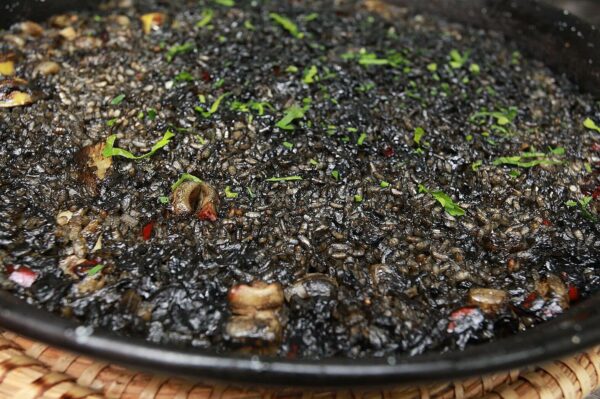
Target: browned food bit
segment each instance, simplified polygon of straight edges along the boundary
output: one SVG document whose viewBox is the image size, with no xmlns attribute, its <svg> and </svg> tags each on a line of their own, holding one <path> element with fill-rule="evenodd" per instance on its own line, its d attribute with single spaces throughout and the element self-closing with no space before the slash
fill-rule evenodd
<svg viewBox="0 0 600 399">
<path fill-rule="evenodd" d="M 18 28 L 22 31 L 21 32 L 25 34 L 33 37 L 37 37 L 41 36 L 44 32 L 44 30 L 42 26 L 32 21 L 25 21 L 18 24 Z"/>
<path fill-rule="evenodd" d="M 536 286 L 536 290 L 543 298 L 551 300 L 554 299 L 560 307 L 564 310 L 568 309 L 570 304 L 569 298 L 569 294 L 568 289 L 564 282 L 557 276 L 553 274 L 548 274 L 545 279 L 540 281 Z"/>
<path fill-rule="evenodd" d="M 272 343 L 280 341 L 281 337 L 282 328 L 280 323 L 275 316 L 273 312 L 269 311 L 265 312 L 261 312 L 255 315 L 238 315 L 231 317 L 225 327 L 225 332 L 230 341 L 237 343 Z"/>
<path fill-rule="evenodd" d="M 0 54 L 0 76 L 13 76 L 15 73 L 15 66 L 16 54 L 12 52 L 10 53 Z"/>
<path fill-rule="evenodd" d="M 95 193 L 97 188 L 98 181 L 104 180 L 108 171 L 112 165 L 112 157 L 104 157 L 102 154 L 105 145 L 104 141 L 99 143 L 90 145 L 84 147 L 75 154 L 75 162 L 78 167 L 78 179 L 82 182 L 91 190 Z"/>
<path fill-rule="evenodd" d="M 59 31 L 59 35 L 68 41 L 73 41 L 78 35 L 74 28 L 70 26 L 64 28 Z"/>
<path fill-rule="evenodd" d="M 229 291 L 228 297 L 230 308 L 234 314 L 243 315 L 250 315 L 263 310 L 276 309 L 282 306 L 284 299 L 283 290 L 281 284 L 277 283 L 268 284 L 261 281 L 256 281 L 249 285 L 243 284 L 232 287 Z"/>
<path fill-rule="evenodd" d="M 335 279 L 327 275 L 319 273 L 311 273 L 301 278 L 285 289 L 284 293 L 285 297 L 288 302 L 294 297 L 298 297 L 300 299 L 307 299 L 313 297 L 325 297 L 334 298 L 337 293 L 338 285 Z"/>
<path fill-rule="evenodd" d="M 53 75 L 59 73 L 61 68 L 60 64 L 57 63 L 52 61 L 42 61 L 36 66 L 34 70 L 34 74 L 38 74 L 44 76 Z"/>
<path fill-rule="evenodd" d="M 499 314 L 507 304 L 508 300 L 508 296 L 506 292 L 502 290 L 486 288 L 473 288 L 469 290 L 468 297 L 468 304 L 479 307 L 485 314 Z"/>
<path fill-rule="evenodd" d="M 160 28 L 164 23 L 166 19 L 165 14 L 158 12 L 151 12 L 153 13 L 148 13 L 141 16 L 140 19 L 142 23 L 143 31 L 145 34 L 149 34 L 151 32 Z"/>
<path fill-rule="evenodd" d="M 69 26 L 78 21 L 78 17 L 77 15 L 67 14 L 62 14 L 60 15 L 56 15 L 50 18 L 50 24 L 55 27 L 58 28 L 64 28 Z"/>
<path fill-rule="evenodd" d="M 199 218 L 203 220 L 216 221 L 218 213 L 218 209 L 219 199 L 217 191 L 210 185 L 204 182 L 189 181 L 185 181 L 176 188 L 173 194 L 172 200 L 173 210 L 176 215 L 184 215 L 196 212 Z"/>
<path fill-rule="evenodd" d="M 30 91 L 27 87 L 28 81 L 18 78 L 13 78 L 9 79 L 0 80 L 0 108 L 10 108 L 28 105 L 33 103 L 34 99 Z"/>
</svg>

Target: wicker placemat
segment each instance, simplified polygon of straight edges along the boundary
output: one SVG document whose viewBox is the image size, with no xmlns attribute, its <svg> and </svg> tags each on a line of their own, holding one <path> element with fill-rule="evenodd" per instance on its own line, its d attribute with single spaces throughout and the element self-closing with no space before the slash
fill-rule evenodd
<svg viewBox="0 0 600 399">
<path fill-rule="evenodd" d="M 582 399 L 600 386 L 600 346 L 573 357 L 524 370 L 502 373 L 455 382 L 438 383 L 422 386 L 408 386 L 384 390 L 357 390 L 335 391 L 328 390 L 306 391 L 299 389 L 253 389 L 222 385 L 196 384 L 175 378 L 138 372 L 73 354 L 6 332 L 0 335 L 0 399 L 31 399 L 35 398 L 94 399 L 114 398 L 125 399 L 276 399 L 357 399 L 452 398 L 541 399 Z"/>
</svg>

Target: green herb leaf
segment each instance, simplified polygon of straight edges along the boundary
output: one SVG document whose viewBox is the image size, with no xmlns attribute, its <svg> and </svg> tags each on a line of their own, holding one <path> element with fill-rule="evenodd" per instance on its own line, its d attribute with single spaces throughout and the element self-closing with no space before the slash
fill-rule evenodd
<svg viewBox="0 0 600 399">
<path fill-rule="evenodd" d="M 180 54 L 190 52 L 194 50 L 196 45 L 192 42 L 187 42 L 187 43 L 175 45 L 169 48 L 166 55 L 166 58 L 168 62 L 172 62 L 175 57 Z"/>
<path fill-rule="evenodd" d="M 108 120 L 106 124 L 107 124 L 107 126 L 111 127 L 115 125 L 117 123 L 118 119 L 119 118 L 113 118 L 109 120 Z"/>
<path fill-rule="evenodd" d="M 454 49 L 450 52 L 450 59 L 451 57 L 450 66 L 454 69 L 459 69 L 463 67 L 469 59 L 470 53 L 471 52 L 467 51 L 463 54 L 461 54 L 458 50 Z"/>
<path fill-rule="evenodd" d="M 314 159 L 311 159 L 310 158 L 309 163 L 314 166 L 318 166 L 319 164 L 319 162 L 318 161 Z"/>
<path fill-rule="evenodd" d="M 119 94 L 119 95 L 112 99 L 110 103 L 111 105 L 115 106 L 121 104 L 121 103 L 125 98 L 125 94 Z"/>
<path fill-rule="evenodd" d="M 289 73 L 294 73 L 298 72 L 299 68 L 293 65 L 291 65 L 287 67 L 285 71 Z"/>
<path fill-rule="evenodd" d="M 471 169 L 476 172 L 483 163 L 483 161 L 481 160 L 477 160 L 471 164 Z"/>
<path fill-rule="evenodd" d="M 361 133 L 357 141 L 357 143 L 359 146 L 364 144 L 364 142 L 368 136 L 367 135 L 368 134 L 364 133 L 365 132 Z"/>
<path fill-rule="evenodd" d="M 244 23 L 244 27 L 249 30 L 253 31 L 255 30 L 255 26 L 253 24 L 251 20 L 245 20 Z"/>
<path fill-rule="evenodd" d="M 155 109 L 151 108 L 150 107 L 147 111 L 148 119 L 153 120 L 155 119 L 157 115 L 157 111 Z"/>
<path fill-rule="evenodd" d="M 215 3 L 223 6 L 230 7 L 236 6 L 235 5 L 235 1 L 233 0 L 213 0 L 214 2 Z"/>
<path fill-rule="evenodd" d="M 199 20 L 196 24 L 196 27 L 201 28 L 207 26 L 211 22 L 213 18 L 214 12 L 212 9 L 206 9 L 202 11 L 200 22 Z"/>
<path fill-rule="evenodd" d="M 309 69 L 305 70 L 303 78 L 303 83 L 308 84 L 314 83 L 316 75 L 317 75 L 318 71 L 317 67 L 313 64 Z"/>
<path fill-rule="evenodd" d="M 354 195 L 354 201 L 358 203 L 361 203 L 363 200 L 363 196 L 358 194 Z"/>
<path fill-rule="evenodd" d="M 475 74 L 479 74 L 481 70 L 479 65 L 474 63 L 470 65 L 469 70 L 471 73 Z"/>
<path fill-rule="evenodd" d="M 565 155 L 565 151 L 564 147 L 560 147 L 552 148 L 550 147 L 549 149 L 551 154 L 561 156 Z"/>
<path fill-rule="evenodd" d="M 438 67 L 436 63 L 431 63 L 427 65 L 427 67 L 428 71 L 432 72 L 432 73 L 437 71 Z"/>
<path fill-rule="evenodd" d="M 516 156 L 501 157 L 494 160 L 492 164 L 496 166 L 505 165 L 527 168 L 531 168 L 540 165 L 546 166 L 562 164 L 562 161 L 549 157 L 549 155 L 557 156 L 564 155 L 564 148 L 560 147 L 553 151 L 548 155 L 540 152 L 526 152 Z"/>
<path fill-rule="evenodd" d="M 382 188 L 386 188 L 390 187 L 390 183 L 386 181 L 381 181 L 380 183 L 380 187 Z"/>
<path fill-rule="evenodd" d="M 193 75 L 192 75 L 188 72 L 184 71 L 175 76 L 175 81 L 179 82 L 186 81 L 193 81 L 194 79 Z"/>
<path fill-rule="evenodd" d="M 290 142 L 284 141 L 282 144 L 285 148 L 290 149 L 290 150 L 294 148 L 294 144 Z"/>
<path fill-rule="evenodd" d="M 299 39 L 303 39 L 304 35 L 305 34 L 299 31 L 297 25 L 288 18 L 276 13 L 270 13 L 269 15 L 272 20 L 277 23 L 283 28 L 288 31 L 291 35 Z"/>
<path fill-rule="evenodd" d="M 420 127 L 417 127 L 414 132 L 413 139 L 414 143 L 415 143 L 418 145 L 420 145 L 421 140 L 425 133 L 424 129 Z"/>
<path fill-rule="evenodd" d="M 98 264 L 96 265 L 87 271 L 87 275 L 89 276 L 93 276 L 97 274 L 102 271 L 105 266 L 102 264 Z"/>
<path fill-rule="evenodd" d="M 298 119 L 302 119 L 309 107 L 308 105 L 302 107 L 296 106 L 298 105 L 293 105 L 285 111 L 285 114 L 283 118 L 277 122 L 276 126 L 284 130 L 293 130 L 294 128 L 293 122 Z"/>
<path fill-rule="evenodd" d="M 225 194 L 226 198 L 232 198 L 230 199 L 236 198 L 240 195 L 236 192 L 232 192 L 230 186 L 226 186 L 225 190 Z"/>
<path fill-rule="evenodd" d="M 162 204 L 168 204 L 169 202 L 169 197 L 167 196 L 160 196 L 158 199 L 158 201 Z"/>
<path fill-rule="evenodd" d="M 298 181 L 302 180 L 304 179 L 300 176 L 288 176 L 286 177 L 272 177 L 265 180 L 268 182 L 279 182 Z"/>
<path fill-rule="evenodd" d="M 246 190 L 250 198 L 255 198 L 255 194 L 254 193 L 250 187 L 247 187 Z"/>
<path fill-rule="evenodd" d="M 217 112 L 223 99 L 229 95 L 231 93 L 224 93 L 215 100 L 208 111 L 203 108 L 204 107 L 196 106 L 194 109 L 201 114 L 204 118 L 208 118 L 212 116 L 213 114 Z"/>
<path fill-rule="evenodd" d="M 102 153 L 103 157 L 107 157 L 120 156 L 128 159 L 137 160 L 144 159 L 152 156 L 156 152 L 160 149 L 166 146 L 171 140 L 174 135 L 169 129 L 158 142 L 154 144 L 150 151 L 148 153 L 138 156 L 133 155 L 132 153 L 124 149 L 114 147 L 114 142 L 116 141 L 117 135 L 112 135 L 107 138 L 104 149 Z"/>
<path fill-rule="evenodd" d="M 488 111 L 484 110 L 476 113 L 472 115 L 469 119 L 470 122 L 474 122 L 482 119 L 483 118 L 492 117 L 496 119 L 496 123 L 500 126 L 504 126 L 513 123 L 518 113 L 518 109 L 515 107 L 510 107 L 508 108 L 504 108 L 497 111 Z"/>
<path fill-rule="evenodd" d="M 599 133 L 600 133 L 600 127 L 590 118 L 586 118 L 586 119 L 583 123 L 584 127 L 585 127 L 588 129 L 593 130 Z"/>
<path fill-rule="evenodd" d="M 314 12 L 302 17 L 304 21 L 309 22 L 315 20 L 319 17 L 319 14 L 315 12 Z"/>
<path fill-rule="evenodd" d="M 463 209 L 455 203 L 453 201 L 448 195 L 441 191 L 431 191 L 427 189 L 423 184 L 419 184 L 419 193 L 426 193 L 434 197 L 440 204 L 449 215 L 454 216 L 463 216 L 465 213 L 464 209 Z"/>
<path fill-rule="evenodd" d="M 335 170 L 334 169 L 331 173 L 331 175 L 336 181 L 339 180 L 340 176 L 340 175 L 339 171 Z"/>
<path fill-rule="evenodd" d="M 569 207 L 574 207 L 578 205 L 577 201 L 569 200 L 564 203 Z"/>
<path fill-rule="evenodd" d="M 198 183 L 202 183 L 201 179 L 191 174 L 187 173 L 183 173 L 175 183 L 173 183 L 171 187 L 172 191 L 174 191 L 183 183 L 187 181 L 190 181 Z"/>
</svg>

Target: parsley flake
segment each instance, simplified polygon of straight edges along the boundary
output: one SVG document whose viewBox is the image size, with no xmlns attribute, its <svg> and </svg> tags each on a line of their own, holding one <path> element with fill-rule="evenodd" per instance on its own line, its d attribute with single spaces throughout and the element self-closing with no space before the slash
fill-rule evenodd
<svg viewBox="0 0 600 399">
<path fill-rule="evenodd" d="M 198 183 L 202 183 L 201 179 L 191 174 L 187 173 L 183 173 L 175 183 L 173 183 L 171 187 L 172 191 L 174 191 L 183 183 L 187 181 L 190 181 Z"/>
<path fill-rule="evenodd" d="M 599 133 L 600 133 L 600 127 L 590 118 L 586 118 L 582 125 L 588 129 L 593 130 Z"/>
<path fill-rule="evenodd" d="M 270 13 L 269 15 L 272 20 L 278 24 L 284 29 L 287 30 L 290 34 L 298 39 L 302 39 L 305 34 L 299 31 L 297 25 L 288 18 L 276 13 Z"/>
<path fill-rule="evenodd" d="M 236 192 L 232 192 L 230 186 L 226 186 L 225 190 L 225 194 L 226 198 L 228 198 L 233 199 L 238 197 L 240 195 Z"/>
<path fill-rule="evenodd" d="M 122 102 L 125 98 L 126 97 L 125 94 L 119 94 L 119 95 L 112 99 L 110 103 L 111 105 L 115 106 L 121 104 Z"/>
<path fill-rule="evenodd" d="M 287 109 L 283 118 L 276 123 L 276 126 L 284 130 L 294 130 L 294 125 L 292 124 L 295 120 L 304 118 L 304 116 L 310 105 L 305 105 L 304 107 L 300 107 L 296 105 L 293 105 Z"/>
<path fill-rule="evenodd" d="M 453 201 L 448 195 L 441 191 L 431 191 L 421 184 L 419 184 L 419 193 L 426 193 L 434 197 L 440 204 L 449 215 L 454 216 L 463 216 L 465 213 L 464 209 L 463 209 L 455 203 Z"/>
<path fill-rule="evenodd" d="M 102 153 L 103 157 L 107 157 L 120 156 L 128 159 L 137 160 L 148 158 L 152 156 L 156 152 L 160 149 L 166 146 L 170 142 L 172 137 L 174 137 L 174 133 L 168 130 L 158 142 L 154 144 L 150 151 L 148 153 L 138 156 L 133 155 L 132 153 L 124 149 L 114 147 L 114 142 L 116 141 L 117 135 L 112 135 L 107 138 L 104 149 Z"/>
<path fill-rule="evenodd" d="M 205 110 L 202 106 L 197 106 L 193 109 L 198 112 L 205 118 L 210 118 L 213 114 L 217 112 L 223 99 L 229 95 L 231 93 L 224 93 L 215 100 L 209 109 L 210 110 Z"/>
<path fill-rule="evenodd" d="M 175 45 L 169 48 L 166 55 L 166 58 L 169 63 L 172 62 L 175 57 L 180 54 L 190 52 L 194 50 L 196 45 L 192 42 L 187 42 L 187 43 Z"/>
<path fill-rule="evenodd" d="M 288 176 L 286 177 L 272 177 L 265 180 L 268 182 L 279 182 L 298 181 L 302 180 L 304 179 L 300 176 Z"/>
</svg>

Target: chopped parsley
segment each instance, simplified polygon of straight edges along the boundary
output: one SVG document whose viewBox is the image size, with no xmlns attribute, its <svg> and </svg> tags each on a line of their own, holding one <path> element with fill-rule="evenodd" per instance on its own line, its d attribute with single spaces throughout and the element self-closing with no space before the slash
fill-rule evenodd
<svg viewBox="0 0 600 399">
<path fill-rule="evenodd" d="M 294 73 L 298 72 L 299 69 L 295 65 L 291 65 L 287 67 L 285 71 L 289 73 Z"/>
<path fill-rule="evenodd" d="M 425 132 L 423 128 L 419 127 L 417 127 L 414 132 L 413 136 L 413 140 L 415 144 L 420 145 L 422 137 L 425 135 Z"/>
<path fill-rule="evenodd" d="M 465 213 L 464 209 L 463 209 L 455 203 L 453 201 L 448 195 L 441 191 L 431 191 L 421 184 L 419 184 L 419 193 L 426 193 L 434 197 L 440 204 L 449 215 L 454 216 L 463 216 Z"/>
<path fill-rule="evenodd" d="M 160 196 L 158 199 L 159 202 L 163 204 L 168 204 L 169 202 L 169 197 L 167 196 Z"/>
<path fill-rule="evenodd" d="M 400 53 L 396 51 L 388 51 L 385 57 L 381 58 L 377 54 L 370 52 L 363 48 L 357 53 L 349 52 L 342 55 L 342 59 L 349 60 L 356 59 L 359 65 L 366 66 L 390 66 L 395 68 L 409 64 L 408 60 Z"/>
<path fill-rule="evenodd" d="M 490 111 L 484 110 L 474 113 L 469 119 L 470 122 L 474 122 L 479 121 L 485 118 L 491 117 L 495 119 L 497 124 L 500 126 L 504 126 L 513 123 L 518 113 L 518 109 L 515 107 L 511 107 L 507 108 L 503 108 L 497 111 Z"/>
<path fill-rule="evenodd" d="M 173 183 L 171 187 L 172 191 L 174 191 L 183 183 L 187 181 L 190 181 L 198 183 L 202 183 L 201 179 L 191 174 L 187 173 L 183 173 L 175 183 Z"/>
<path fill-rule="evenodd" d="M 223 99 L 229 95 L 231 93 L 224 93 L 216 99 L 208 110 L 206 110 L 202 107 L 201 106 L 197 106 L 193 109 L 201 114 L 204 118 L 208 118 L 212 116 L 213 114 L 217 112 Z"/>
<path fill-rule="evenodd" d="M 147 113 L 148 119 L 153 120 L 155 119 L 157 115 L 157 111 L 153 108 L 149 108 L 147 111 Z"/>
<path fill-rule="evenodd" d="M 304 21 L 309 22 L 315 20 L 319 17 L 319 14 L 315 12 L 314 12 L 302 17 Z"/>
<path fill-rule="evenodd" d="M 193 51 L 195 48 L 195 44 L 192 42 L 186 42 L 188 43 L 174 45 L 168 49 L 166 56 L 166 58 L 168 62 L 172 62 L 173 60 L 177 55 Z"/>
<path fill-rule="evenodd" d="M 590 118 L 586 118 L 582 125 L 588 129 L 593 130 L 599 133 L 600 133 L 600 127 Z"/>
<path fill-rule="evenodd" d="M 257 112 L 259 116 L 264 115 L 265 111 L 265 107 L 272 111 L 274 111 L 273 107 L 270 103 L 251 100 L 247 102 L 241 102 L 236 100 L 231 103 L 230 109 L 234 111 L 249 113 L 253 110 Z"/>
<path fill-rule="evenodd" d="M 589 196 L 585 196 L 577 201 L 570 200 L 564 203 L 569 207 L 576 207 L 578 204 L 583 216 L 587 219 L 591 221 L 596 221 L 597 219 L 595 215 L 591 211 L 589 205 L 594 197 Z"/>
<path fill-rule="evenodd" d="M 290 149 L 290 150 L 294 148 L 294 144 L 290 142 L 286 141 L 285 140 L 282 144 L 285 148 Z"/>
<path fill-rule="evenodd" d="M 318 71 L 317 67 L 313 64 L 311 67 L 304 71 L 303 81 L 305 84 L 309 84 L 314 83 L 315 79 L 317 75 Z"/>
<path fill-rule="evenodd" d="M 175 76 L 175 81 L 179 82 L 190 81 L 194 81 L 194 77 L 189 72 L 185 71 L 183 71 Z"/>
<path fill-rule="evenodd" d="M 358 203 L 361 203 L 363 200 L 363 196 L 358 194 L 354 195 L 354 201 Z"/>
<path fill-rule="evenodd" d="M 302 119 L 309 107 L 309 105 L 305 105 L 304 107 L 300 107 L 297 105 L 293 105 L 287 109 L 283 118 L 276 123 L 276 126 L 284 130 L 293 130 L 294 128 L 293 122 L 298 119 Z"/>
<path fill-rule="evenodd" d="M 340 176 L 340 174 L 338 170 L 333 170 L 331 173 L 331 175 L 336 181 L 339 180 Z"/>
<path fill-rule="evenodd" d="M 238 197 L 240 195 L 236 192 L 232 192 L 230 186 L 226 186 L 225 190 L 225 194 L 226 198 L 228 198 L 233 199 Z"/>
<path fill-rule="evenodd" d="M 474 63 L 472 63 L 469 68 L 469 71 L 474 74 L 479 74 L 481 70 L 479 65 Z"/>
<path fill-rule="evenodd" d="M 216 4 L 228 7 L 232 7 L 235 6 L 235 1 L 233 0 L 213 0 Z"/>
<path fill-rule="evenodd" d="M 450 52 L 450 66 L 454 69 L 459 69 L 463 67 L 469 59 L 470 53 L 469 51 L 464 52 L 466 53 L 461 54 L 458 50 L 454 49 Z"/>
<path fill-rule="evenodd" d="M 108 120 L 106 124 L 107 124 L 107 126 L 111 127 L 115 125 L 117 123 L 118 119 L 119 118 L 113 118 L 109 120 Z"/>
<path fill-rule="evenodd" d="M 269 15 L 272 20 L 278 24 L 284 29 L 287 30 L 290 34 L 298 39 L 302 39 L 305 34 L 299 31 L 297 25 L 288 18 L 276 13 L 270 13 Z"/>
<path fill-rule="evenodd" d="M 244 23 L 244 27 L 247 29 L 252 31 L 255 30 L 255 27 L 251 21 L 252 20 L 245 20 Z"/>
<path fill-rule="evenodd" d="M 483 161 L 481 160 L 477 160 L 471 164 L 471 168 L 473 171 L 477 171 L 483 163 Z"/>
<path fill-rule="evenodd" d="M 246 190 L 250 198 L 255 198 L 255 194 L 254 193 L 250 187 L 247 187 Z"/>
<path fill-rule="evenodd" d="M 386 181 L 381 181 L 380 183 L 380 187 L 382 188 L 386 188 L 390 187 L 390 183 Z"/>
<path fill-rule="evenodd" d="M 122 102 L 125 98 L 126 97 L 125 94 L 119 94 L 119 95 L 112 99 L 110 103 L 111 105 L 115 106 L 121 104 Z"/>
<path fill-rule="evenodd" d="M 427 67 L 428 71 L 432 72 L 432 73 L 437 71 L 438 67 L 436 63 L 431 63 L 427 65 Z"/>
<path fill-rule="evenodd" d="M 298 181 L 302 180 L 304 179 L 300 176 L 288 176 L 286 177 L 272 177 L 265 180 L 268 182 L 279 182 Z"/>
<path fill-rule="evenodd" d="M 365 141 L 367 137 L 368 137 L 366 133 L 362 132 L 358 138 L 357 143 L 359 146 L 364 144 Z"/>
<path fill-rule="evenodd" d="M 558 147 L 547 154 L 540 152 L 526 152 L 516 156 L 500 157 L 494 160 L 493 163 L 496 166 L 503 165 L 514 166 L 524 168 L 531 168 L 540 165 L 545 166 L 562 164 L 564 162 L 554 158 L 554 156 L 560 156 L 564 154 L 564 148 Z"/>
<path fill-rule="evenodd" d="M 309 163 L 314 166 L 318 166 L 319 164 L 319 162 L 318 161 L 314 159 L 311 159 L 310 158 Z"/>
<path fill-rule="evenodd" d="M 149 152 L 145 154 L 138 156 L 133 155 L 132 153 L 124 149 L 114 147 L 114 143 L 118 135 L 112 135 L 107 138 L 104 149 L 102 153 L 103 157 L 107 157 L 120 156 L 129 159 L 138 160 L 148 158 L 152 156 L 156 152 L 160 149 L 166 146 L 174 135 L 175 134 L 168 129 L 161 139 L 156 143 L 153 146 Z"/>
<path fill-rule="evenodd" d="M 196 27 L 201 28 L 206 26 L 209 25 L 212 20 L 214 13 L 215 12 L 211 9 L 205 9 L 204 11 L 203 9 L 201 16 L 201 20 L 196 23 Z"/>
<path fill-rule="evenodd" d="M 89 276 L 93 276 L 99 273 L 103 270 L 105 266 L 102 264 L 98 264 L 96 265 L 87 271 L 87 275 Z"/>
</svg>

